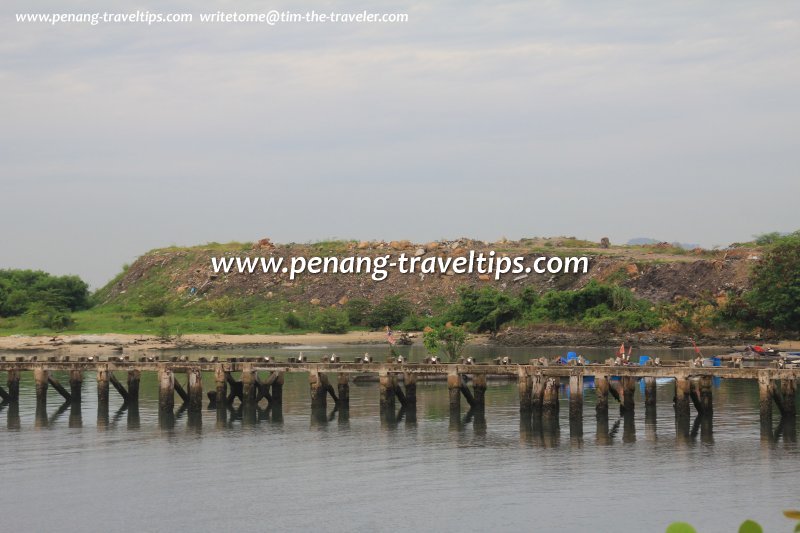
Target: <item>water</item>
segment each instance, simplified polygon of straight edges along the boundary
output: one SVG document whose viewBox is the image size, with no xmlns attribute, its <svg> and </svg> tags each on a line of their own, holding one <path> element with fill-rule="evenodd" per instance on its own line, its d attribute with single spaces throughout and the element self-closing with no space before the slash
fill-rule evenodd
<svg viewBox="0 0 800 533">
<path fill-rule="evenodd" d="M 612 399 L 607 428 L 596 424 L 593 389 L 586 390 L 582 437 L 570 426 L 565 389 L 558 423 L 530 424 L 520 422 L 516 383 L 489 382 L 485 418 L 467 415 L 465 401 L 459 417 L 450 418 L 445 384 L 419 382 L 416 422 L 405 413 L 398 421 L 380 418 L 377 383 L 352 384 L 349 417 L 333 410 L 318 418 L 310 412 L 306 374 L 287 374 L 282 413 L 263 411 L 252 415 L 204 409 L 198 417 L 176 409 L 175 419 L 158 418 L 156 375 L 143 372 L 138 413 L 122 409 L 121 400 L 112 388 L 108 413 L 98 412 L 93 372 L 85 375 L 81 414 L 60 408 L 57 394 L 51 388 L 47 409 L 37 414 L 31 373 L 22 374 L 20 406 L 5 405 L 0 412 L 3 531 L 107 531 L 154 530 L 221 531 L 237 530 L 412 531 L 664 531 L 669 521 L 686 520 L 702 531 L 734 531 L 746 517 L 760 521 L 767 531 L 790 531 L 794 525 L 780 511 L 800 507 L 800 463 L 795 430 L 778 429 L 777 413 L 772 435 L 761 435 L 756 383 L 722 380 L 714 389 L 714 422 L 677 428 L 671 404 L 673 388 L 667 384 L 658 386 L 658 409 L 654 416 L 646 414 L 639 390 L 634 417 L 620 418 Z M 213 390 L 213 376 L 204 376 L 204 390 Z M 63 384 L 67 376 L 53 373 Z"/>
</svg>

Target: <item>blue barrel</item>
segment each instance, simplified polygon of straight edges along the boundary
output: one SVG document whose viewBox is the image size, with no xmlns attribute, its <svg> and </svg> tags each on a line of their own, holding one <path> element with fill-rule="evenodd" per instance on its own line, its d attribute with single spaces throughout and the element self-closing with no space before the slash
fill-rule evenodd
<svg viewBox="0 0 800 533">
<path fill-rule="evenodd" d="M 577 358 L 578 357 L 576 352 L 570 351 L 567 355 L 567 361 L 569 361 Z"/>
<path fill-rule="evenodd" d="M 712 357 L 712 366 L 715 367 L 720 367 L 721 365 L 721 359 L 718 357 Z"/>
<path fill-rule="evenodd" d="M 639 357 L 639 366 L 644 365 L 651 359 L 650 356 L 644 355 L 643 355 Z"/>
</svg>

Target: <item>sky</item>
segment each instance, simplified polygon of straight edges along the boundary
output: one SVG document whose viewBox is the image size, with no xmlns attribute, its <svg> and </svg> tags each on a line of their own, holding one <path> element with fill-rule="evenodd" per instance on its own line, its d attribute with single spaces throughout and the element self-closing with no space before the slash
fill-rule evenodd
<svg viewBox="0 0 800 533">
<path fill-rule="evenodd" d="M 0 268 L 28 268 L 82 276 L 96 289 L 138 256 L 155 247 L 271 238 L 275 242 L 307 242 L 332 238 L 429 240 L 466 236 L 483 240 L 564 235 L 623 243 L 634 236 L 724 246 L 763 232 L 800 229 L 800 4 L 795 1 L 562 2 L 554 1 L 319 2 L 163 1 L 156 3 L 5 0 L 0 13 Z M 408 13 L 407 23 L 163 24 L 65 24 L 17 23 L 16 12 L 124 12 L 147 8 L 161 12 L 265 12 L 269 10 Z"/>
</svg>

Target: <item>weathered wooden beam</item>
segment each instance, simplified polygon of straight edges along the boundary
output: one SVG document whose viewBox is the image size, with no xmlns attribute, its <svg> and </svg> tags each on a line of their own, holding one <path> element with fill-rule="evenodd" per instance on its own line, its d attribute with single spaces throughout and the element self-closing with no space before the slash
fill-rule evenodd
<svg viewBox="0 0 800 533">
<path fill-rule="evenodd" d="M 627 412 L 634 412 L 634 398 L 637 382 L 637 378 L 634 376 L 624 376 L 621 378 L 622 388 L 624 395 L 621 404 L 622 409 Z"/>
<path fill-rule="evenodd" d="M 569 413 L 570 419 L 578 419 L 583 417 L 583 374 L 578 372 L 577 372 L 569 377 Z"/>
<path fill-rule="evenodd" d="M 557 415 L 559 408 L 559 380 L 555 378 L 547 377 L 545 383 L 542 406 L 543 413 L 549 415 Z"/>
<path fill-rule="evenodd" d="M 690 413 L 689 397 L 691 385 L 688 377 L 678 377 L 675 381 L 675 403 L 676 415 L 682 418 L 684 417 L 688 418 Z"/>
<path fill-rule="evenodd" d="M 225 405 L 227 397 L 227 387 L 226 372 L 225 372 L 222 364 L 217 364 L 214 369 L 215 383 L 215 395 L 212 401 L 209 393 L 209 398 L 216 407 L 218 409 L 225 409 Z"/>
<path fill-rule="evenodd" d="M 404 382 L 405 394 L 409 407 L 416 406 L 416 399 L 417 375 L 413 373 L 407 372 L 403 375 Z"/>
<path fill-rule="evenodd" d="M 182 403 L 187 404 L 189 400 L 189 395 L 177 379 L 173 379 L 173 384 L 174 390 L 182 400 Z"/>
<path fill-rule="evenodd" d="M 690 380 L 690 397 L 693 404 L 697 412 L 702 414 L 702 405 L 700 401 L 699 380 Z"/>
<path fill-rule="evenodd" d="M 98 401 L 103 402 L 107 402 L 109 398 L 109 372 L 108 365 L 98 365 L 96 369 L 97 391 Z"/>
<path fill-rule="evenodd" d="M 394 380 L 394 392 L 396 397 L 400 403 L 402 408 L 406 408 L 408 404 L 408 401 L 401 386 L 398 383 L 396 377 Z"/>
<path fill-rule="evenodd" d="M 11 402 L 16 402 L 19 398 L 19 391 L 20 373 L 19 369 L 13 368 L 9 368 L 7 371 L 7 384 L 8 394 Z"/>
<path fill-rule="evenodd" d="M 461 385 L 461 378 L 457 372 L 453 372 L 447 375 L 447 380 L 449 399 L 449 406 L 451 413 L 456 412 L 460 412 L 460 407 L 461 393 L 460 389 Z"/>
<path fill-rule="evenodd" d="M 282 405 L 282 396 L 284 381 L 284 371 L 277 371 L 272 373 L 275 377 L 271 385 L 271 391 L 272 401 L 273 405 L 278 407 Z M 282 416 L 280 418 L 282 421 Z M 272 378 L 272 375 L 269 377 Z"/>
<path fill-rule="evenodd" d="M 531 407 L 534 412 L 540 412 L 542 408 L 545 384 L 545 378 L 541 372 L 536 372 L 531 377 Z"/>
<path fill-rule="evenodd" d="M 188 370 L 188 379 L 187 383 L 188 391 L 188 410 L 193 413 L 201 411 L 202 407 L 203 390 L 202 387 L 202 376 L 200 370 L 196 369 Z"/>
<path fill-rule="evenodd" d="M 242 404 L 249 405 L 255 403 L 256 393 L 256 373 L 251 363 L 247 363 L 242 366 Z"/>
<path fill-rule="evenodd" d="M 70 370 L 70 376 L 69 380 L 70 386 L 70 392 L 72 399 L 72 404 L 78 404 L 81 402 L 82 392 L 83 372 L 79 369 Z"/>
<path fill-rule="evenodd" d="M 487 386 L 486 374 L 473 374 L 472 379 L 474 399 L 473 409 L 484 410 L 485 408 L 485 397 Z"/>
<path fill-rule="evenodd" d="M 159 407 L 160 411 L 169 411 L 171 414 L 174 407 L 174 403 L 175 381 L 173 371 L 166 367 L 161 367 L 159 370 Z"/>
<path fill-rule="evenodd" d="M 340 406 L 344 408 L 349 407 L 349 375 L 346 373 L 339 373 L 337 377 L 337 382 L 339 399 L 338 401 Z"/>
<path fill-rule="evenodd" d="M 698 383 L 699 387 L 699 395 L 700 403 L 703 415 L 711 415 L 713 412 L 713 391 L 712 386 L 713 382 L 711 376 L 701 376 Z"/>
<path fill-rule="evenodd" d="M 327 405 L 327 391 L 325 386 L 327 383 L 327 378 L 324 373 L 312 372 L 309 375 L 309 383 L 312 409 L 326 409 Z"/>
<path fill-rule="evenodd" d="M 793 418 L 796 416 L 796 385 L 794 379 L 781 379 L 781 390 L 783 398 L 783 406 L 784 404 L 783 416 Z"/>
<path fill-rule="evenodd" d="M 49 378 L 49 370 L 37 366 L 34 370 L 34 376 L 36 396 L 37 402 L 46 403 Z"/>
<path fill-rule="evenodd" d="M 128 371 L 127 382 L 128 386 L 127 390 L 128 396 L 128 402 L 133 404 L 138 403 L 139 397 L 140 380 L 141 372 L 139 369 L 132 369 Z"/>
<path fill-rule="evenodd" d="M 108 376 L 110 382 L 120 395 L 122 398 L 124 403 L 127 403 L 129 398 L 128 393 L 124 386 L 121 384 L 114 374 L 114 373 L 110 371 Z"/>
<path fill-rule="evenodd" d="M 72 402 L 72 397 L 70 393 L 54 378 L 52 376 L 48 376 L 48 381 L 51 386 L 68 402 Z"/>
<path fill-rule="evenodd" d="M 471 409 L 475 407 L 476 403 L 474 398 L 465 381 L 466 376 L 462 374 L 459 378 L 459 390 L 466 400 Z"/>
<path fill-rule="evenodd" d="M 395 404 L 395 398 L 396 380 L 394 376 L 387 373 L 379 374 L 380 410 L 386 412 L 390 411 L 394 414 Z"/>
<path fill-rule="evenodd" d="M 771 426 L 772 412 L 772 382 L 768 371 L 763 371 L 758 374 L 759 396 L 759 404 L 760 418 L 763 423 L 768 421 Z"/>
<path fill-rule="evenodd" d="M 656 406 L 656 390 L 657 392 L 656 383 L 656 377 L 646 377 L 644 378 L 645 406 L 648 407 Z"/>
<path fill-rule="evenodd" d="M 9 393 L 1 386 L 0 387 L 0 399 L 2 399 L 4 403 L 5 402 L 9 402 L 11 401 L 11 397 Z"/>
<path fill-rule="evenodd" d="M 532 379 L 528 372 L 526 367 L 520 366 L 518 369 L 518 382 L 519 398 L 520 412 L 527 412 L 531 411 L 533 405 L 532 402 L 532 390 L 533 384 Z"/>
<path fill-rule="evenodd" d="M 255 385 L 256 391 L 255 404 L 258 404 L 262 399 L 266 399 L 269 405 L 273 402 L 272 397 L 270 393 L 270 386 L 268 383 L 269 379 L 264 382 L 261 381 L 257 373 L 255 377 L 256 380 Z"/>
<path fill-rule="evenodd" d="M 609 384 L 608 377 L 604 375 L 600 376 L 595 376 L 596 404 L 596 412 L 600 413 L 608 411 L 608 402 Z"/>
</svg>

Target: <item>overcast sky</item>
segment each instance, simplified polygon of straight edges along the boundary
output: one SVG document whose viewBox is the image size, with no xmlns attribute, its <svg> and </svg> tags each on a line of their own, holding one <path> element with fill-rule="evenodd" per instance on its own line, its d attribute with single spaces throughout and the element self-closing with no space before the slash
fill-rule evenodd
<svg viewBox="0 0 800 533">
<path fill-rule="evenodd" d="M 534 1 L 338 2 L 62 2 L 4 0 L 0 14 L 0 268 L 30 268 L 81 275 L 97 288 L 126 264 L 153 247 L 268 238 L 281 242 L 303 242 L 331 238 L 428 240 L 464 236 L 486 239 L 565 235 L 622 242 L 641 236 L 723 246 L 765 231 L 791 231 L 800 228 L 800 5 L 797 1 L 539 2 Z M 128 11 L 136 8 L 173 12 L 300 10 L 406 12 L 411 20 L 406 24 L 162 25 L 47 25 L 15 23 L 17 12 Z"/>
</svg>

